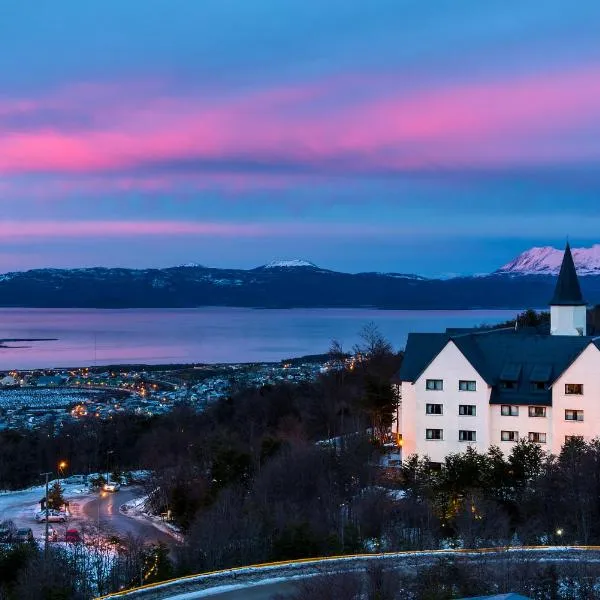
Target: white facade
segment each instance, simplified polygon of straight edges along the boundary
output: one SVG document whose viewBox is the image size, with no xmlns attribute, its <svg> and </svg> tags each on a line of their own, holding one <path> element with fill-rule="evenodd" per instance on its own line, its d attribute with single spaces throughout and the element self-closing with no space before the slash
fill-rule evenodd
<svg viewBox="0 0 600 600">
<path fill-rule="evenodd" d="M 554 305 L 550 307 L 551 317 L 551 335 L 558 335 L 581 336 L 586 335 L 586 329 L 587 325 L 586 321 L 587 317 L 586 310 L 586 306 L 570 306 Z"/>
<path fill-rule="evenodd" d="M 475 370 L 453 342 L 449 342 L 414 383 L 402 382 L 402 429 L 403 453 L 405 457 L 414 453 L 429 456 L 432 462 L 443 462 L 443 457 L 450 453 L 462 451 L 469 445 L 479 449 L 487 448 L 490 443 L 490 408 L 489 404 L 490 390 L 487 384 Z M 443 390 L 427 390 L 427 380 L 443 380 Z M 459 431 L 475 431 L 475 441 L 459 441 Z M 427 404 L 442 404 L 442 414 L 427 414 Z M 442 429 L 442 439 L 427 439 L 427 429 L 433 430 Z M 459 389 L 459 382 L 475 382 L 475 391 L 463 391 Z M 460 406 L 475 406 L 475 416 L 460 414 Z"/>
<path fill-rule="evenodd" d="M 552 420 L 552 429 L 553 435 L 552 446 L 547 449 L 557 454 L 565 441 L 565 436 L 581 436 L 587 441 L 600 436 L 600 350 L 593 344 L 589 344 L 569 368 L 557 379 L 552 388 L 552 400 L 554 416 Z M 571 420 L 575 415 L 569 414 L 570 419 L 566 420 L 566 411 L 583 411 L 582 415 L 577 415 L 581 420 Z M 578 383 L 582 385 L 581 393 L 567 393 L 567 391 L 576 392 Z"/>
<path fill-rule="evenodd" d="M 400 418 L 404 458 L 415 453 L 441 463 L 446 455 L 464 451 L 468 445 L 484 452 L 491 444 L 498 446 L 507 455 L 517 440 L 523 438 L 538 441 L 544 450 L 558 454 L 567 436 L 582 436 L 587 442 L 600 434 L 600 350 L 591 342 L 551 387 L 552 406 L 524 405 L 508 405 L 490 404 L 491 389 L 451 339 L 414 383 L 403 380 Z M 461 441 L 461 431 L 475 431 L 475 441 Z M 475 416 L 461 414 L 460 406 L 475 406 Z M 427 405 L 442 405 L 441 414 L 428 414 Z M 441 439 L 428 439 L 427 430 L 442 430 Z M 469 382 L 474 391 L 460 390 L 461 382 Z M 442 389 L 428 389 L 428 380 L 430 388 L 439 387 L 440 380 Z"/>
</svg>

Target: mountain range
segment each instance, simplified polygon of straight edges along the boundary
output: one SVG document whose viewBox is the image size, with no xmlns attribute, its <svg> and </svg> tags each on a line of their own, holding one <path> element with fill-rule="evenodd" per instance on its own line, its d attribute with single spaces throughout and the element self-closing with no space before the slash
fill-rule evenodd
<svg viewBox="0 0 600 600">
<path fill-rule="evenodd" d="M 267 308 L 318 307 L 373 307 L 385 309 L 446 309 L 501 308 L 514 309 L 546 307 L 551 298 L 563 251 L 546 247 L 530 249 L 499 269 L 487 275 L 457 277 L 450 279 L 431 279 L 412 274 L 369 272 L 352 274 L 323 269 L 310 262 L 298 259 L 277 261 L 249 270 L 212 268 L 194 263 L 160 269 L 95 268 L 70 269 L 39 269 L 0 275 L 0 307 L 49 307 L 116 308 L 224 306 Z M 600 244 L 589 248 L 574 249 L 573 253 L 585 297 L 590 304 L 600 303 Z"/>
</svg>

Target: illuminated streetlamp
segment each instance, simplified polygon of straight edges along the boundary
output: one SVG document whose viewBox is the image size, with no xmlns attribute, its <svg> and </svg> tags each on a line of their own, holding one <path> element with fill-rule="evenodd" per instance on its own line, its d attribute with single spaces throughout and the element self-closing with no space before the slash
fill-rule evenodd
<svg viewBox="0 0 600 600">
<path fill-rule="evenodd" d="M 58 464 L 58 477 L 59 487 L 61 482 L 61 477 L 64 477 L 64 471 L 67 467 L 68 465 L 67 461 L 63 460 L 61 460 Z"/>
</svg>

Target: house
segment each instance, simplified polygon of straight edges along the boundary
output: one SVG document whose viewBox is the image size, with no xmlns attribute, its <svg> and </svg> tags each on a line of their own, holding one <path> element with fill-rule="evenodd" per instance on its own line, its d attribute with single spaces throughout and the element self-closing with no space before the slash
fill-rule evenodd
<svg viewBox="0 0 600 600">
<path fill-rule="evenodd" d="M 468 445 L 484 452 L 490 445 L 497 445 L 507 454 L 518 440 L 524 438 L 539 444 L 546 450 L 557 454 L 569 436 L 580 436 L 589 441 L 600 433 L 600 338 L 588 336 L 586 329 L 586 310 L 570 248 L 567 244 L 550 309 L 550 332 L 541 332 L 535 329 L 509 329 L 449 331 L 445 333 L 411 333 L 408 338 L 403 363 L 397 378 L 400 382 L 400 398 L 397 419 L 404 455 L 416 454 L 429 456 L 432 462 L 442 462 L 449 453 L 464 451 Z"/>
</svg>

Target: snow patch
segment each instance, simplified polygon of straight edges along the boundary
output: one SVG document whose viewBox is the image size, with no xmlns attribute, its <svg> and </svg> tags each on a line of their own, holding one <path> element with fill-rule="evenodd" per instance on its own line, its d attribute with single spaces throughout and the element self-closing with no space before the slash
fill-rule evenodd
<svg viewBox="0 0 600 600">
<path fill-rule="evenodd" d="M 313 263 L 305 260 L 299 259 L 292 259 L 288 260 L 278 260 L 272 261 L 262 267 L 268 269 L 275 268 L 304 268 L 308 267 L 313 268 L 319 268 Z"/>
<path fill-rule="evenodd" d="M 564 250 L 548 246 L 530 248 L 496 271 L 496 273 L 503 274 L 534 275 L 558 275 L 562 262 Z M 576 248 L 572 249 L 573 258 L 579 275 L 600 275 L 600 244 L 596 244 L 589 248 Z"/>
</svg>

